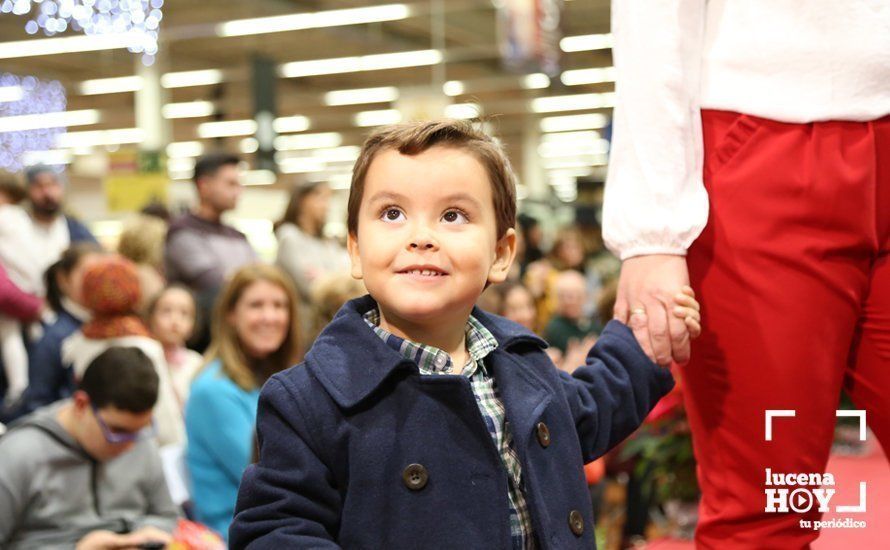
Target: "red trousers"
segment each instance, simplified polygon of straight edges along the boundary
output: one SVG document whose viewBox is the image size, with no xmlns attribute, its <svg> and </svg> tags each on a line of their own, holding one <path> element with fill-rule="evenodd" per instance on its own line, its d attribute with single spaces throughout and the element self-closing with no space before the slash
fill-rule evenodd
<svg viewBox="0 0 890 550">
<path fill-rule="evenodd" d="M 866 409 L 868 424 L 890 456 L 890 151 L 890 116 L 873 122 L 829 122 L 789 124 L 724 111 L 702 111 L 705 160 L 704 181 L 711 201 L 708 225 L 687 253 L 690 278 L 702 304 L 703 334 L 693 345 L 692 361 L 681 369 L 703 496 L 696 539 L 699 549 L 805 549 L 819 532 L 800 527 L 800 519 L 818 520 L 819 513 L 765 513 L 765 469 L 783 473 L 823 473 L 828 460 L 840 390 L 846 386 L 858 409 Z M 765 441 L 765 409 L 794 409 L 797 417 L 774 420 L 772 441 Z"/>
</svg>

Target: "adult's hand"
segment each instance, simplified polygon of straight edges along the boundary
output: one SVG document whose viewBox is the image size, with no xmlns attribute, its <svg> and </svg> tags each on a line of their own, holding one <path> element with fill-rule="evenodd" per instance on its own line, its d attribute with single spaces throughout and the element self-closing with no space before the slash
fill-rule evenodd
<svg viewBox="0 0 890 550">
<path fill-rule="evenodd" d="M 672 314 L 674 296 L 681 293 L 683 287 L 689 285 L 689 277 L 685 256 L 655 254 L 627 258 L 622 264 L 616 302 L 613 317 L 629 325 L 645 353 L 658 365 L 667 366 L 673 361 L 684 363 L 690 359 L 690 336 L 683 319 Z"/>
</svg>

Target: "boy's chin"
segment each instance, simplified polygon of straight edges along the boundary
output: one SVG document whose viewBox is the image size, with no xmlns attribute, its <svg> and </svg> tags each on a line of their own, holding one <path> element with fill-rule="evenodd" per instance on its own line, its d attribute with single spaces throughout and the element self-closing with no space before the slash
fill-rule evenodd
<svg viewBox="0 0 890 550">
<path fill-rule="evenodd" d="M 465 309 L 460 304 L 450 303 L 418 303 L 421 301 L 413 301 L 405 300 L 404 303 L 391 304 L 390 307 L 384 307 L 385 311 L 388 311 L 390 316 L 405 321 L 412 323 L 423 324 L 434 322 L 442 322 L 448 317 L 453 315 L 458 311 Z"/>
</svg>

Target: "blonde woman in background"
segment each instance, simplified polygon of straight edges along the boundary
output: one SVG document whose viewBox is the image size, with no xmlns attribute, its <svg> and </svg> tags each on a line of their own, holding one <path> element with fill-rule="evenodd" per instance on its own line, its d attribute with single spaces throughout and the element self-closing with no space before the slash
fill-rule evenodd
<svg viewBox="0 0 890 550">
<path fill-rule="evenodd" d="M 164 289 L 166 281 L 163 274 L 164 254 L 164 247 L 167 231 L 167 225 L 162 219 L 149 215 L 139 214 L 125 222 L 118 244 L 118 253 L 136 264 L 142 293 L 142 299 L 140 303 L 140 310 L 144 310 L 145 305 L 160 292 Z"/>
<path fill-rule="evenodd" d="M 193 382 L 185 412 L 185 421 L 188 440 L 186 461 L 192 485 L 191 493 L 197 519 L 225 537 L 234 512 L 239 483 L 252 455 L 255 422 L 260 388 L 271 375 L 292 366 L 301 358 L 303 346 L 300 336 L 295 290 L 288 277 L 277 267 L 261 264 L 253 264 L 238 269 L 224 287 L 217 300 L 212 321 L 212 340 L 206 355 L 210 361 Z"/>
</svg>

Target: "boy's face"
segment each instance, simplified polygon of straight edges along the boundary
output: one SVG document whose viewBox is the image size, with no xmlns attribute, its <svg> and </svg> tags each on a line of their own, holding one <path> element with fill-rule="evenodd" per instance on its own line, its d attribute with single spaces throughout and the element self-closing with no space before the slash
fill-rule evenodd
<svg viewBox="0 0 890 550">
<path fill-rule="evenodd" d="M 353 277 L 363 279 L 368 292 L 377 300 L 386 320 L 412 324 L 444 323 L 451 319 L 464 321 L 487 283 L 498 283 L 505 279 L 515 253 L 515 235 L 512 228 L 498 240 L 491 184 L 485 169 L 471 154 L 452 147 L 435 146 L 417 155 L 409 156 L 392 149 L 379 152 L 368 169 L 358 217 L 358 235 L 349 235 L 348 242 Z"/>
</svg>

